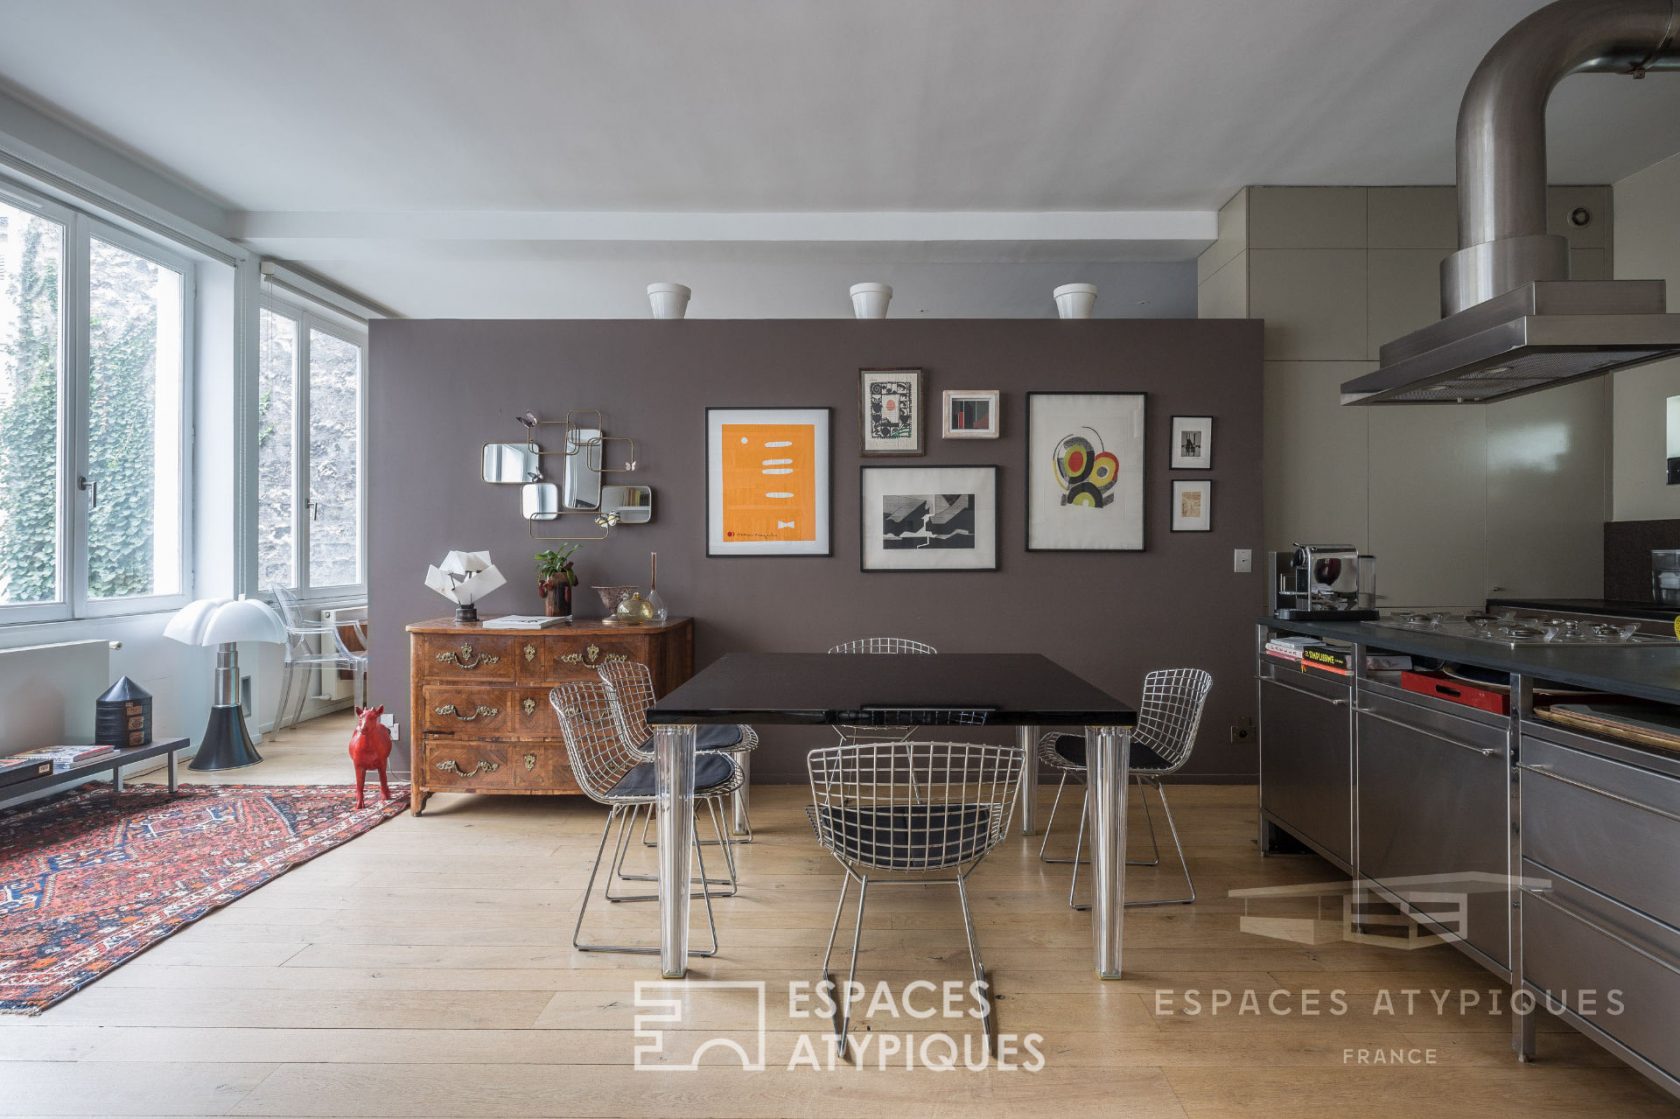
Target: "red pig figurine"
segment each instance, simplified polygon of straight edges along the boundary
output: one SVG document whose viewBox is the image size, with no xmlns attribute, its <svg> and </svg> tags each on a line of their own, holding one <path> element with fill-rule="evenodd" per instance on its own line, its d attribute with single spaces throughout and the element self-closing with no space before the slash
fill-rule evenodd
<svg viewBox="0 0 1680 1119">
<path fill-rule="evenodd" d="M 357 808 L 363 808 L 365 801 L 365 779 L 368 771 L 377 771 L 382 797 L 387 800 L 391 798 L 387 777 L 387 765 L 392 746 L 390 731 L 380 720 L 385 708 L 381 705 L 377 707 L 357 708 L 357 727 L 349 742 L 348 752 L 356 769 L 358 797 Z"/>
</svg>

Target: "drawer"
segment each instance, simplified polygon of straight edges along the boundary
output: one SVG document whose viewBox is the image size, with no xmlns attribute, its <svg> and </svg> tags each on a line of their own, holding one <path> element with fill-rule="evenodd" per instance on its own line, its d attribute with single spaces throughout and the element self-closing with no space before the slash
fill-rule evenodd
<svg viewBox="0 0 1680 1119">
<path fill-rule="evenodd" d="M 1522 844 L 1524 857 L 1665 923 L 1680 929 L 1680 780 L 1524 736 L 1521 765 Z"/>
<path fill-rule="evenodd" d="M 1349 690 L 1345 687 L 1335 688 L 1322 681 L 1267 679 L 1261 683 L 1260 805 L 1289 830 L 1351 867 L 1352 863 L 1352 764 Z"/>
<path fill-rule="evenodd" d="M 491 737 L 501 735 L 514 721 L 514 713 L 509 707 L 519 702 L 511 689 L 499 688 L 465 687 L 443 684 L 428 684 L 422 690 L 422 710 L 418 713 L 423 733 L 466 735 L 477 737 Z"/>
<path fill-rule="evenodd" d="M 1523 979 L 1553 1000 L 1578 1014 L 1585 1022 L 1671 1075 L 1680 1074 L 1680 1031 L 1674 1030 L 1674 1009 L 1680 1005 L 1680 962 L 1673 933 L 1624 910 L 1617 919 L 1602 911 L 1610 906 L 1570 883 L 1557 880 L 1551 889 L 1522 891 Z M 1529 878 L 1541 873 L 1531 866 L 1524 869 Z"/>
<path fill-rule="evenodd" d="M 580 791 L 571 770 L 565 749 L 560 743 L 533 743 L 529 744 L 507 744 L 520 787 L 534 791 L 575 792 Z"/>
<path fill-rule="evenodd" d="M 517 745 L 442 738 L 427 738 L 424 747 L 425 787 L 435 791 L 511 791 L 524 787 L 521 778 L 523 762 L 516 764 L 514 756 L 520 749 Z"/>
<path fill-rule="evenodd" d="M 647 662 L 652 655 L 647 640 L 636 637 L 592 637 L 572 640 L 550 640 L 544 643 L 536 659 L 541 675 L 534 680 L 528 675 L 524 677 L 528 682 L 551 685 L 565 680 L 596 676 L 597 667 L 609 663 L 627 661 Z"/>
<path fill-rule="evenodd" d="M 518 638 L 504 636 L 483 636 L 459 637 L 443 635 L 415 635 L 414 639 L 415 671 L 418 678 L 429 681 L 494 682 L 510 682 L 515 678 Z"/>
</svg>

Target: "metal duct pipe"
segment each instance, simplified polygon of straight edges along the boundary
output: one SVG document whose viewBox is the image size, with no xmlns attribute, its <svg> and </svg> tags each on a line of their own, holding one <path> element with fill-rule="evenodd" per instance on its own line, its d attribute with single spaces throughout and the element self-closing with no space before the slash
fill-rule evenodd
<svg viewBox="0 0 1680 1119">
<path fill-rule="evenodd" d="M 1614 72 L 1641 78 L 1648 69 L 1680 69 L 1680 0 L 1558 0 L 1520 21 L 1495 44 L 1476 69 L 1462 100 L 1457 127 L 1457 155 L 1460 250 L 1442 261 L 1442 315 L 1451 315 L 1533 281 L 1569 279 L 1567 240 L 1546 233 L 1547 174 L 1545 112 L 1551 91 L 1564 77 L 1582 71 Z"/>
</svg>

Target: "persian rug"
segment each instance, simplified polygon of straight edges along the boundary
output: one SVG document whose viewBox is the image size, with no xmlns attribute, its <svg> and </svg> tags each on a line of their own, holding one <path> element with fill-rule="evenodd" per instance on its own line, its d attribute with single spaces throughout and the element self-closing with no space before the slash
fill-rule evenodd
<svg viewBox="0 0 1680 1119">
<path fill-rule="evenodd" d="M 182 928 L 299 865 L 366 832 L 403 811 L 408 803 L 407 786 L 393 787 L 394 800 L 357 810 L 353 786 L 184 786 L 173 796 L 162 786 L 139 785 L 115 796 L 105 787 L 76 792 L 0 814 L 0 1013 L 37 1014 Z"/>
</svg>

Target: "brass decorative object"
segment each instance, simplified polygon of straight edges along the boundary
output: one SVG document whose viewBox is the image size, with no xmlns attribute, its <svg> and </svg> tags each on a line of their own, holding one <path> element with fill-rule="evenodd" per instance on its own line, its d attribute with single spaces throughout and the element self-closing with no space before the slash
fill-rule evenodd
<svg viewBox="0 0 1680 1119">
<path fill-rule="evenodd" d="M 530 663 L 535 657 L 537 650 L 534 644 L 528 643 L 523 646 L 523 654 L 526 662 Z"/>
<path fill-rule="evenodd" d="M 441 716 L 454 715 L 459 721 L 470 722 L 482 718 L 495 718 L 499 713 L 499 708 L 492 706 L 480 705 L 476 706 L 471 714 L 464 713 L 453 704 L 444 704 L 434 708 L 434 713 Z"/>
<path fill-rule="evenodd" d="M 481 773 L 493 773 L 500 768 L 500 763 L 482 759 L 470 770 L 465 769 L 457 762 L 451 758 L 437 763 L 436 768 L 439 772 L 455 774 L 464 778 L 470 778 Z"/>
<path fill-rule="evenodd" d="M 474 654 L 473 647 L 470 643 L 464 643 L 458 652 L 445 652 L 435 655 L 438 662 L 451 662 L 457 667 L 470 671 L 482 665 L 496 665 L 499 661 L 499 656 L 483 654 Z"/>
<path fill-rule="evenodd" d="M 642 597 L 639 591 L 633 591 L 621 599 L 615 610 L 615 618 L 622 625 L 639 625 L 654 622 L 656 615 L 656 609 L 649 600 Z"/>
<path fill-rule="evenodd" d="M 534 715 L 537 705 L 537 700 L 527 697 L 522 700 L 521 706 L 524 714 L 528 717 Z"/>
<path fill-rule="evenodd" d="M 584 665 L 593 667 L 601 663 L 613 663 L 625 661 L 629 659 L 623 654 L 615 653 L 608 653 L 603 657 L 599 647 L 591 643 L 583 653 L 574 652 L 562 655 L 559 659 L 564 663 Z"/>
<path fill-rule="evenodd" d="M 639 588 L 633 585 L 597 585 L 591 588 L 598 594 L 603 607 L 602 624 L 609 625 L 624 624 L 616 613 L 620 604 L 628 595 L 639 593 Z"/>
</svg>

